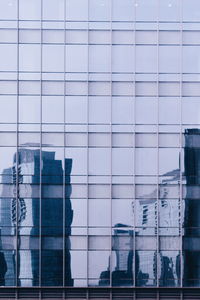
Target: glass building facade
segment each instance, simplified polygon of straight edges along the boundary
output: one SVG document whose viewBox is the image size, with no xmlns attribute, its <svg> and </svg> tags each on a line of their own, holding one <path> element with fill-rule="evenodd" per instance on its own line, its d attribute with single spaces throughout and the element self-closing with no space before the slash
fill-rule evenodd
<svg viewBox="0 0 200 300">
<path fill-rule="evenodd" d="M 117 295 L 129 288 L 142 289 L 167 288 L 172 290 L 200 286 L 200 80 L 200 0 L 0 0 L 0 287 L 34 288 L 51 287 L 67 288 L 95 288 L 101 292 L 107 289 L 121 287 Z"/>
</svg>

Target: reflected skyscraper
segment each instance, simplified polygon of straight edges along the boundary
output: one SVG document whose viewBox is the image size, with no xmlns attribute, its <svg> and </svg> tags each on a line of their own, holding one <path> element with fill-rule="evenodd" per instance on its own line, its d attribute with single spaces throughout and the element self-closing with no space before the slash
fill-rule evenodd
<svg viewBox="0 0 200 300">
<path fill-rule="evenodd" d="M 62 165 L 62 161 L 55 158 L 55 152 L 34 150 L 22 148 L 15 156 L 13 162 L 13 166 L 4 171 L 4 184 L 2 193 L 0 218 L 1 222 L 1 238 L 2 248 L 5 249 L 5 236 L 12 236 L 9 247 L 15 249 L 15 241 L 17 238 L 17 250 L 2 251 L 0 257 L 2 268 L 2 285 L 9 285 L 17 279 L 17 285 L 35 286 L 39 285 L 39 274 L 41 274 L 41 284 L 47 286 L 54 286 L 63 285 L 63 278 L 65 278 L 65 284 L 72 286 L 73 282 L 71 275 L 70 241 L 71 227 L 73 216 L 70 199 L 71 190 L 70 181 L 70 176 L 72 165 L 72 159 L 65 159 L 65 166 Z M 3 199 L 7 194 L 13 194 L 13 198 Z M 40 155 L 42 165 L 40 174 Z M 63 184 L 65 184 L 65 190 L 63 190 Z M 18 185 L 15 184 L 18 180 Z"/>
<path fill-rule="evenodd" d="M 115 224 L 114 234 L 112 240 L 112 247 L 113 253 L 112 257 L 113 258 L 109 257 L 109 262 L 107 271 L 103 271 L 100 276 L 99 285 L 109 285 L 111 280 L 113 286 L 129 286 L 133 285 L 134 260 L 134 256 L 133 247 L 134 249 L 133 240 L 133 230 L 129 229 L 127 225 L 121 224 Z M 111 278 L 109 277 L 111 273 Z"/>
<path fill-rule="evenodd" d="M 185 196 L 185 204 L 184 227 L 184 259 L 184 282 L 186 286 L 199 286 L 200 282 L 200 246 L 199 242 L 200 232 L 200 129 L 187 129 L 184 134 L 185 138 L 184 156 L 185 174 L 186 185 Z"/>
</svg>

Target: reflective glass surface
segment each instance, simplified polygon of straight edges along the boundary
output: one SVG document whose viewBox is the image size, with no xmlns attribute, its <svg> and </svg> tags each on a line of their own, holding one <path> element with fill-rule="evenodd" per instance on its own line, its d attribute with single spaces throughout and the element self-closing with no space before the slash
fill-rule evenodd
<svg viewBox="0 0 200 300">
<path fill-rule="evenodd" d="M 200 53 L 199 26 L 200 0 L 0 0 L 0 7 L 0 286 L 63 286 L 76 287 L 95 286 L 161 287 L 200 286 L 200 148 Z"/>
</svg>

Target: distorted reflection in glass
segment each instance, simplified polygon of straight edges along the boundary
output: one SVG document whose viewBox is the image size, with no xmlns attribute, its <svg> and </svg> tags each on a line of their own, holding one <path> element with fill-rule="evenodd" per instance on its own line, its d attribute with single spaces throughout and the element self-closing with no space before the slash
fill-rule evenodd
<svg viewBox="0 0 200 300">
<path fill-rule="evenodd" d="M 160 265 L 159 272 L 160 272 L 159 277 L 159 285 L 162 286 L 167 286 L 171 287 L 180 286 L 180 252 L 178 251 L 160 251 L 159 256 L 159 261 Z"/>
<path fill-rule="evenodd" d="M 42 151 L 32 148 L 20 148 L 17 154 L 12 152 L 14 160 L 7 162 L 7 168 L 2 167 L 2 185 L 0 207 L 1 240 L 0 263 L 1 267 L 0 280 L 0 285 L 14 285 L 14 278 L 17 278 L 17 286 L 35 286 L 39 285 L 39 271 L 40 259 L 42 268 L 41 279 L 41 285 L 73 285 L 73 281 L 71 276 L 70 257 L 70 243 L 69 238 L 73 216 L 70 199 L 71 190 L 70 187 L 70 176 L 72 165 L 72 159 L 65 159 L 65 166 L 63 166 L 62 160 L 56 158 L 55 151 Z M 63 230 L 65 227 L 65 239 L 68 240 L 68 249 L 65 250 L 65 274 L 63 274 L 63 259 L 64 255 L 63 240 Z M 63 176 L 68 187 L 63 202 L 63 184 L 64 180 Z M 42 253 L 40 258 L 39 253 L 40 244 L 39 241 L 41 233 Z M 15 235 L 18 237 L 17 244 L 18 252 L 15 251 L 16 248 Z M 65 207 L 65 218 L 63 218 L 63 210 Z M 40 177 L 43 181 L 40 189 Z M 10 236 L 9 240 L 5 236 Z M 65 277 L 65 283 L 62 282 Z M 42 165 L 39 164 L 41 159 Z M 40 165 L 42 168 L 40 172 Z"/>
<path fill-rule="evenodd" d="M 200 189 L 199 185 L 200 181 L 200 151 L 199 147 L 200 143 L 200 129 L 186 129 L 184 134 L 185 140 L 184 156 L 185 178 L 186 182 L 185 203 L 184 226 L 183 253 L 184 272 L 183 277 L 183 282 L 184 286 L 200 286 L 200 243 L 200 204 L 199 200 L 200 196 Z"/>
</svg>

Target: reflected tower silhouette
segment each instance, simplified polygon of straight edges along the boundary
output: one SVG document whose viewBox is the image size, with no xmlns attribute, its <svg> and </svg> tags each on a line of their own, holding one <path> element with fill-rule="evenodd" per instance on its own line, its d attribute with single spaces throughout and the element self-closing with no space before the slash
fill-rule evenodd
<svg viewBox="0 0 200 300">
<path fill-rule="evenodd" d="M 129 226 L 122 224 L 115 224 L 114 235 L 112 238 L 112 245 L 113 255 L 109 259 L 108 270 L 101 272 L 100 276 L 99 285 L 110 285 L 110 270 L 112 269 L 111 275 L 112 285 L 115 286 L 129 286 L 133 285 L 133 262 L 134 258 L 133 245 L 133 230 L 129 229 Z"/>
<path fill-rule="evenodd" d="M 5 185 L 1 196 L 5 197 L 8 188 L 12 190 L 11 193 L 13 196 L 10 202 L 3 201 L 1 207 L 1 224 L 9 226 L 4 229 L 4 234 L 17 236 L 17 252 L 13 246 L 12 259 L 10 253 L 5 253 L 7 265 L 7 270 L 5 278 L 5 285 L 10 285 L 10 277 L 16 278 L 18 286 L 36 286 L 40 284 L 39 279 L 41 273 L 41 285 L 48 286 L 73 285 L 73 280 L 71 276 L 70 242 L 71 226 L 73 215 L 70 198 L 71 192 L 70 177 L 72 166 L 72 159 L 65 159 L 65 165 L 63 171 L 62 161 L 55 158 L 55 151 L 42 151 L 22 148 L 15 154 L 12 167 L 4 170 L 4 177 Z M 6 215 L 6 223 L 3 222 Z M 62 281 L 65 277 L 65 282 Z"/>
<path fill-rule="evenodd" d="M 184 286 L 199 286 L 200 282 L 200 246 L 199 242 L 200 230 L 200 168 L 200 129 L 186 129 L 185 132 L 184 164 L 185 166 L 186 191 L 185 198 L 185 211 L 184 220 L 185 234 L 183 242 L 184 258 Z"/>
</svg>

